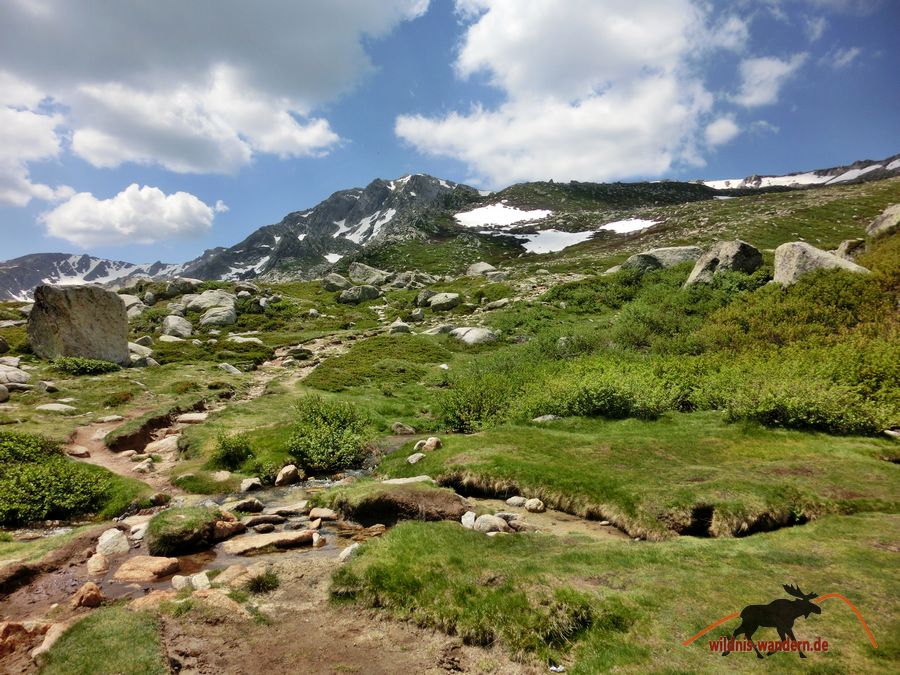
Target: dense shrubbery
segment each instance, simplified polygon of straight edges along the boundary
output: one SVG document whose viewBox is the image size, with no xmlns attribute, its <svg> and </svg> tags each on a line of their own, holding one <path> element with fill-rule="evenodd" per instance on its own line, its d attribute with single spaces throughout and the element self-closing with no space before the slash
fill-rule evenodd
<svg viewBox="0 0 900 675">
<path fill-rule="evenodd" d="M 254 453 L 247 435 L 239 433 L 229 435 L 222 433 L 217 439 L 215 448 L 208 461 L 208 467 L 213 468 L 234 471 L 241 467 L 245 462 L 253 457 Z"/>
<path fill-rule="evenodd" d="M 53 362 L 54 367 L 61 372 L 71 375 L 96 375 L 118 371 L 120 368 L 119 364 L 104 360 L 79 357 L 57 357 Z"/>
<path fill-rule="evenodd" d="M 359 465 L 365 457 L 369 435 L 369 420 L 350 403 L 326 400 L 314 395 L 302 397 L 296 404 L 297 420 L 287 449 L 302 467 L 314 471 L 332 471 Z"/>
</svg>

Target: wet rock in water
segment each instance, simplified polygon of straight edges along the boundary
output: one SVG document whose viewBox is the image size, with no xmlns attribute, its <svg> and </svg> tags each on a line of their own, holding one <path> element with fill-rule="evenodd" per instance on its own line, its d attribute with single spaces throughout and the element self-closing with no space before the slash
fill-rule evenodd
<svg viewBox="0 0 900 675">
<path fill-rule="evenodd" d="M 222 544 L 223 552 L 230 555 L 248 555 L 273 550 L 283 550 L 312 544 L 312 531 L 308 530 L 296 531 L 276 532 L 265 534 L 246 535 L 234 538 Z"/>
<path fill-rule="evenodd" d="M 496 516 L 488 514 L 483 514 L 476 519 L 473 528 L 474 530 L 485 533 L 498 532 L 507 532 L 511 529 L 505 520 Z"/>
<path fill-rule="evenodd" d="M 442 448 L 442 441 L 437 437 L 429 437 L 422 446 L 421 451 L 424 452 L 430 452 Z"/>
<path fill-rule="evenodd" d="M 420 452 L 411 455 L 406 459 L 407 463 L 411 464 L 415 464 L 424 459 L 425 459 L 426 455 Z"/>
<path fill-rule="evenodd" d="M 158 580 L 163 577 L 173 574 L 181 568 L 177 558 L 169 557 L 142 555 L 137 555 L 125 561 L 114 574 L 113 579 L 117 581 L 127 581 L 139 583 L 150 583 Z"/>
<path fill-rule="evenodd" d="M 93 608 L 99 607 L 105 599 L 100 588 L 93 582 L 86 582 L 76 592 L 71 599 L 70 603 L 72 608 L 75 609 L 82 607 Z"/>
<path fill-rule="evenodd" d="M 281 506 L 276 506 L 269 509 L 265 512 L 285 517 L 291 517 L 304 515 L 308 513 L 310 509 L 310 506 L 308 500 L 302 500 L 293 504 Z"/>
<path fill-rule="evenodd" d="M 125 554 L 130 550 L 131 546 L 123 532 L 115 528 L 111 528 L 103 532 L 98 539 L 97 548 L 97 552 L 108 558 Z"/>
<path fill-rule="evenodd" d="M 87 561 L 87 571 L 89 575 L 93 576 L 105 574 L 109 569 L 109 562 L 107 558 L 104 554 L 98 552 L 93 554 Z"/>
<path fill-rule="evenodd" d="M 507 499 L 505 503 L 509 506 L 516 507 L 521 507 L 525 506 L 527 499 L 521 496 L 514 496 Z"/>
<path fill-rule="evenodd" d="M 298 482 L 302 479 L 301 472 L 294 464 L 288 464 L 280 470 L 275 480 L 275 486 L 282 486 L 291 485 Z"/>
<path fill-rule="evenodd" d="M 869 273 L 869 270 L 850 261 L 812 246 L 804 242 L 790 242 L 781 245 L 775 249 L 774 270 L 773 282 L 785 285 L 791 285 L 797 281 L 805 274 L 818 269 L 841 269 L 855 273 Z"/>
<path fill-rule="evenodd" d="M 254 527 L 263 524 L 271 524 L 275 525 L 285 523 L 286 517 L 275 514 L 263 514 L 261 515 L 250 516 L 241 521 L 248 527 Z"/>
<path fill-rule="evenodd" d="M 317 532 L 313 532 L 312 544 L 313 548 L 319 548 L 325 546 L 327 543 L 326 538 Z"/>
<path fill-rule="evenodd" d="M 91 285 L 81 285 L 60 287 L 41 285 L 35 289 L 35 304 L 28 318 L 28 339 L 35 354 L 46 359 L 53 359 L 61 356 L 82 357 L 106 360 L 122 365 L 128 365 L 130 361 L 128 346 L 128 321 L 124 302 L 116 293 Z"/>
<path fill-rule="evenodd" d="M 313 530 L 313 531 L 317 530 L 321 527 L 322 519 L 317 517 L 316 519 L 308 521 L 306 525 L 307 529 Z"/>
<path fill-rule="evenodd" d="M 527 511 L 535 513 L 539 513 L 543 512 L 547 509 L 544 504 L 541 500 L 536 498 L 526 500 L 524 507 Z"/>
<path fill-rule="evenodd" d="M 216 541 L 222 541 L 242 533 L 246 530 L 246 526 L 244 523 L 237 521 L 228 521 L 220 520 L 215 523 L 213 529 L 213 539 Z"/>
<path fill-rule="evenodd" d="M 253 527 L 253 531 L 259 534 L 263 534 L 273 532 L 275 528 L 274 524 L 268 523 L 263 523 Z"/>
<path fill-rule="evenodd" d="M 227 373 L 237 375 L 242 374 L 240 370 L 230 364 L 226 363 L 221 363 L 217 365 L 219 368 Z"/>
<path fill-rule="evenodd" d="M 360 543 L 355 543 L 343 549 L 340 553 L 338 557 L 339 561 L 343 563 L 348 561 L 356 552 L 360 546 Z"/>
<path fill-rule="evenodd" d="M 415 429 L 409 425 L 405 424 L 401 422 L 394 422 L 391 427 L 392 433 L 396 435 L 412 435 L 416 433 Z"/>
<path fill-rule="evenodd" d="M 240 492 L 244 493 L 257 490 L 261 490 L 263 486 L 262 485 L 261 479 L 257 477 L 243 479 L 240 484 Z"/>
<path fill-rule="evenodd" d="M 254 497 L 248 497 L 233 503 L 229 503 L 222 508 L 232 511 L 239 511 L 247 513 L 260 513 L 264 508 L 263 503 L 258 499 Z"/>
<path fill-rule="evenodd" d="M 318 507 L 310 510 L 309 514 L 310 520 L 319 519 L 327 521 L 336 520 L 338 516 L 334 510 L 327 508 Z"/>
<path fill-rule="evenodd" d="M 468 511 L 461 517 L 461 523 L 464 528 L 469 529 L 473 529 L 476 521 L 476 513 L 472 511 Z"/>
</svg>

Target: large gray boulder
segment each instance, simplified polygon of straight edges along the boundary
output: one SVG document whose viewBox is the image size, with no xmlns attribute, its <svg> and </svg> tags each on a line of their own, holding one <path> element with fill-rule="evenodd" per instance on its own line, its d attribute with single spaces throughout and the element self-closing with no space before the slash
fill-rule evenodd
<svg viewBox="0 0 900 675">
<path fill-rule="evenodd" d="M 869 273 L 868 269 L 835 255 L 812 246 L 804 242 L 790 242 L 781 245 L 775 249 L 774 269 L 774 281 L 783 285 L 791 285 L 806 273 L 819 269 L 841 269 L 856 273 Z"/>
<path fill-rule="evenodd" d="M 428 303 L 431 308 L 436 311 L 447 311 L 459 305 L 461 301 L 459 294 L 455 293 L 445 293 L 437 293 L 429 298 Z"/>
<path fill-rule="evenodd" d="M 894 233 L 900 228 L 900 204 L 895 204 L 888 207 L 877 217 L 869 224 L 866 230 L 866 234 L 871 237 L 877 237 Z"/>
<path fill-rule="evenodd" d="M 702 250 L 695 246 L 681 246 L 679 247 L 667 247 L 649 250 L 631 256 L 621 265 L 621 269 L 633 269 L 642 273 L 658 269 L 671 267 L 686 262 L 696 262 L 702 254 Z"/>
<path fill-rule="evenodd" d="M 856 256 L 864 252 L 866 248 L 866 243 L 865 239 L 857 238 L 845 240 L 840 243 L 837 249 L 833 251 L 834 255 L 847 260 L 853 261 Z"/>
<path fill-rule="evenodd" d="M 698 283 L 708 283 L 712 281 L 715 275 L 725 271 L 733 271 L 751 274 L 761 266 L 763 261 L 762 255 L 759 250 L 747 243 L 740 240 L 715 242 L 710 249 L 698 259 L 685 284 L 686 286 Z"/>
<path fill-rule="evenodd" d="M 336 291 L 345 290 L 353 286 L 352 282 L 337 273 L 330 273 L 323 278 L 321 282 L 322 288 L 327 291 Z"/>
<path fill-rule="evenodd" d="M 391 274 L 364 264 L 358 262 L 350 263 L 349 270 L 349 278 L 356 284 L 377 286 L 386 283 L 392 276 Z"/>
<path fill-rule="evenodd" d="M 82 357 L 107 360 L 123 365 L 130 364 L 128 344 L 128 320 L 124 303 L 118 294 L 93 285 L 81 285 L 61 287 L 44 285 L 36 287 L 34 306 L 28 318 L 27 330 L 28 338 L 34 353 L 43 358 L 50 359 L 62 356 Z"/>
<path fill-rule="evenodd" d="M 162 334 L 182 338 L 187 338 L 191 336 L 193 328 L 192 324 L 186 319 L 182 317 L 174 315 L 169 315 L 163 319 Z"/>
<path fill-rule="evenodd" d="M 200 326 L 222 326 L 234 324 L 237 318 L 236 311 L 234 305 L 216 306 L 210 308 L 204 313 L 199 322 Z"/>
<path fill-rule="evenodd" d="M 131 319 L 135 318 L 148 309 L 148 308 L 139 297 L 127 294 L 118 294 L 125 304 L 126 312 L 128 318 Z"/>
<path fill-rule="evenodd" d="M 496 268 L 488 263 L 482 261 L 469 265 L 466 272 L 466 276 L 479 276 L 484 275 L 487 273 L 496 271 Z"/>
<path fill-rule="evenodd" d="M 427 307 L 429 304 L 431 298 L 438 294 L 436 292 L 429 289 L 422 289 L 417 295 L 415 303 L 417 307 Z"/>
<path fill-rule="evenodd" d="M 338 303 L 349 304 L 357 304 L 366 300 L 370 300 L 380 297 L 382 293 L 379 289 L 371 285 L 355 286 L 341 292 L 338 298 Z"/>
<path fill-rule="evenodd" d="M 483 344 L 496 341 L 498 337 L 494 332 L 487 328 L 481 327 L 460 327 L 451 330 L 449 335 L 469 345 Z"/>
<path fill-rule="evenodd" d="M 203 284 L 202 280 L 190 278 L 177 278 L 168 282 L 163 291 L 158 295 L 164 299 L 170 299 L 183 294 L 192 293 L 198 289 Z"/>
<path fill-rule="evenodd" d="M 236 296 L 222 290 L 207 290 L 194 298 L 187 304 L 186 309 L 190 311 L 195 311 L 204 312 L 210 309 L 215 308 L 229 307 L 233 309 L 236 301 Z"/>
</svg>

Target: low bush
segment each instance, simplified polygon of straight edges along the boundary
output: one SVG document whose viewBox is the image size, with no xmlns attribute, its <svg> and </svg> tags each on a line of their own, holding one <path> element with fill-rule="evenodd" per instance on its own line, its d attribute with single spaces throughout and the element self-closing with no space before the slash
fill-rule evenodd
<svg viewBox="0 0 900 675">
<path fill-rule="evenodd" d="M 254 453 L 247 435 L 242 433 L 228 435 L 223 433 L 217 437 L 216 446 L 207 463 L 210 468 L 224 469 L 234 471 L 241 467 L 246 461 L 254 457 Z"/>
<path fill-rule="evenodd" d="M 288 450 L 303 468 L 313 471 L 332 471 L 359 465 L 365 456 L 370 435 L 369 419 L 350 403 L 326 400 L 314 395 L 307 395 L 296 403 L 297 421 L 288 444 Z"/>
<path fill-rule="evenodd" d="M 112 393 L 105 398 L 102 404 L 105 407 L 114 407 L 122 405 L 132 400 L 134 396 L 133 391 L 123 390 L 121 391 L 117 391 Z"/>
<path fill-rule="evenodd" d="M 120 368 L 119 364 L 104 360 L 79 357 L 57 357 L 53 362 L 54 367 L 61 372 L 66 374 L 78 376 L 85 375 L 96 375 L 118 371 Z"/>
</svg>

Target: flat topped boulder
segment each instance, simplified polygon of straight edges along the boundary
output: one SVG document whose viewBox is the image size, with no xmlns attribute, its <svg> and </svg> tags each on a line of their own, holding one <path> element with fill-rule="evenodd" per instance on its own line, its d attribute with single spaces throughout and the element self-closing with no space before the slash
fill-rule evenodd
<svg viewBox="0 0 900 675">
<path fill-rule="evenodd" d="M 751 274 L 761 266 L 763 261 L 762 254 L 753 246 L 741 240 L 715 242 L 710 249 L 701 256 L 697 261 L 685 284 L 690 285 L 697 283 L 710 283 L 716 275 L 727 271 L 731 271 Z"/>
<path fill-rule="evenodd" d="M 322 288 L 327 291 L 338 291 L 345 290 L 353 286 L 352 282 L 344 277 L 336 273 L 330 273 L 322 279 L 321 284 Z"/>
<path fill-rule="evenodd" d="M 28 338 L 34 353 L 47 360 L 63 356 L 101 359 L 125 365 L 130 363 L 128 343 L 128 320 L 124 303 L 119 295 L 96 286 L 82 285 L 60 287 L 44 285 L 36 287 L 34 307 L 29 315 L 27 328 Z"/>
<path fill-rule="evenodd" d="M 128 581 L 140 583 L 149 583 L 178 572 L 180 567 L 179 560 L 173 557 L 138 555 L 124 561 L 115 573 L 113 578 L 118 581 Z"/>
<path fill-rule="evenodd" d="M 440 311 L 445 311 L 453 308 L 457 306 L 461 303 L 460 295 L 456 293 L 442 292 L 431 296 L 428 300 L 428 304 L 433 310 Z"/>
<path fill-rule="evenodd" d="M 482 261 L 469 265 L 466 272 L 466 276 L 480 276 L 488 273 L 497 271 L 496 268 L 488 263 Z"/>
<path fill-rule="evenodd" d="M 380 297 L 382 293 L 379 289 L 372 285 L 355 286 L 341 292 L 337 300 L 339 303 L 348 304 L 357 304 L 366 300 L 370 300 Z"/>
<path fill-rule="evenodd" d="M 187 305 L 186 309 L 190 311 L 195 311 L 204 312 L 212 308 L 219 307 L 233 308 L 237 297 L 223 290 L 214 289 L 212 290 L 207 290 L 193 298 Z"/>
<path fill-rule="evenodd" d="M 815 247 L 805 242 L 790 242 L 781 245 L 775 249 L 774 265 L 774 282 L 784 285 L 790 285 L 797 282 L 802 275 L 820 269 L 841 269 L 855 273 L 869 273 L 868 269 L 838 256 Z"/>
<path fill-rule="evenodd" d="M 696 262 L 702 254 L 702 250 L 695 246 L 681 246 L 679 247 L 667 247 L 650 250 L 633 255 L 626 260 L 620 267 L 624 269 L 636 270 L 642 273 L 658 269 L 667 268 L 686 262 Z"/>
<path fill-rule="evenodd" d="M 275 532 L 263 534 L 241 536 L 227 541 L 221 545 L 223 552 L 230 555 L 250 555 L 275 550 L 283 550 L 312 544 L 312 530 L 301 530 L 299 531 Z"/>
</svg>

